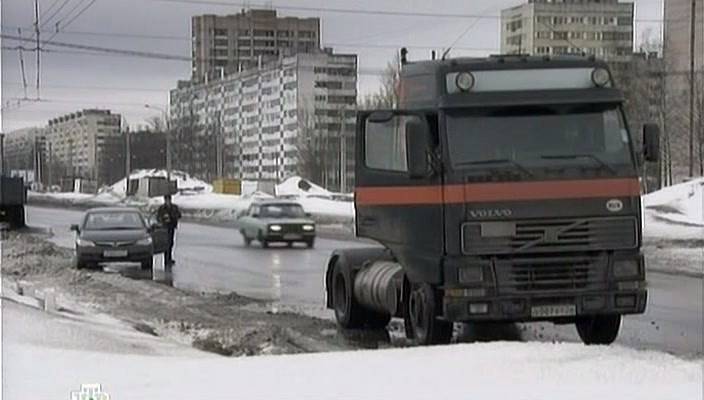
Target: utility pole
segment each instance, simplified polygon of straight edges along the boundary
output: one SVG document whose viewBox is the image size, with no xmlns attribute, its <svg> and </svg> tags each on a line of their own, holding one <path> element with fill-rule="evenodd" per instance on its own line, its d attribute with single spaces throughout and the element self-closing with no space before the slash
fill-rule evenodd
<svg viewBox="0 0 704 400">
<path fill-rule="evenodd" d="M 128 192 L 129 186 L 129 181 L 131 173 L 131 139 L 129 129 L 124 133 L 125 135 L 126 146 L 125 153 L 125 166 L 126 188 L 126 193 Z"/>
<path fill-rule="evenodd" d="M 694 116 L 695 104 L 694 94 L 695 84 L 695 52 L 696 30 L 696 0 L 691 0 L 691 22 L 690 53 L 690 111 L 689 126 L 690 130 L 689 145 L 689 176 L 694 177 L 694 146 L 695 128 L 694 124 L 695 120 Z"/>
<path fill-rule="evenodd" d="M 39 19 L 39 15 L 38 0 L 34 0 L 35 17 L 35 21 L 34 25 L 35 29 L 36 45 L 35 52 L 36 50 L 36 83 L 37 99 L 41 98 L 40 97 L 40 77 L 41 73 L 40 64 L 40 53 L 41 55 L 40 46 L 40 36 Z"/>
</svg>

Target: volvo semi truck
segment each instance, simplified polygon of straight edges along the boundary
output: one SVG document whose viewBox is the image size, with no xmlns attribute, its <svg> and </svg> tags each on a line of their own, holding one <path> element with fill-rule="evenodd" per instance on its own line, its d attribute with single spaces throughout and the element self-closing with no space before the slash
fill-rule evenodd
<svg viewBox="0 0 704 400">
<path fill-rule="evenodd" d="M 376 241 L 383 246 L 333 251 L 325 273 L 327 307 L 333 309 L 338 324 L 344 328 L 377 329 L 386 326 L 392 317 L 403 318 L 407 336 L 420 344 L 442 344 L 451 341 L 453 323 L 481 323 L 549 321 L 560 324 L 575 324 L 578 334 L 586 344 L 609 344 L 617 338 L 623 315 L 644 313 L 647 300 L 644 257 L 641 251 L 642 231 L 640 169 L 643 163 L 657 161 L 659 153 L 659 126 L 647 123 L 637 135 L 630 131 L 623 108 L 624 99 L 606 63 L 592 57 L 570 56 L 552 57 L 500 56 L 407 62 L 402 50 L 398 108 L 358 112 L 356 131 L 356 235 Z"/>
</svg>

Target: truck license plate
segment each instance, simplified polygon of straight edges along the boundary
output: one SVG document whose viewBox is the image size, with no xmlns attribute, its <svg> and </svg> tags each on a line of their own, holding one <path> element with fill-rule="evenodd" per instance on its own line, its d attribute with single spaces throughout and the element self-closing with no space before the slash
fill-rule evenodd
<svg viewBox="0 0 704 400">
<path fill-rule="evenodd" d="M 535 318 L 554 317 L 576 316 L 576 305 L 546 305 L 544 306 L 537 306 L 531 307 L 531 316 Z"/>
<path fill-rule="evenodd" d="M 127 250 L 106 250 L 103 252 L 103 256 L 107 258 L 116 258 L 125 257 L 129 254 Z"/>
</svg>

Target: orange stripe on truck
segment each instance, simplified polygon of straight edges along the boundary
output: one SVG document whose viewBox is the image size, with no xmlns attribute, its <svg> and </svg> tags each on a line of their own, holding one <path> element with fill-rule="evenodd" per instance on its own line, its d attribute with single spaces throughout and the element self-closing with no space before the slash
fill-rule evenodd
<svg viewBox="0 0 704 400">
<path fill-rule="evenodd" d="M 640 195 L 640 185 L 638 179 L 628 178 L 626 179 L 602 179 L 528 182 L 478 183 L 465 184 L 425 186 L 365 187 L 357 187 L 355 193 L 355 200 L 358 205 L 366 206 L 383 205 L 411 205 L 454 204 L 480 202 L 571 199 L 579 199 L 617 197 L 631 197 Z"/>
</svg>

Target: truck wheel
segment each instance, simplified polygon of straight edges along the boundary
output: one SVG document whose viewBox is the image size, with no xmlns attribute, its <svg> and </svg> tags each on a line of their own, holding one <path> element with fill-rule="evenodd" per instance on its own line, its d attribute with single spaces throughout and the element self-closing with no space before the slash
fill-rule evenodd
<svg viewBox="0 0 704 400">
<path fill-rule="evenodd" d="M 364 317 L 364 311 L 361 306 L 357 304 L 353 296 L 353 281 L 351 278 L 349 270 L 338 262 L 335 264 L 332 276 L 332 298 L 335 315 L 338 324 L 345 329 L 356 329 L 363 327 Z"/>
<path fill-rule="evenodd" d="M 591 345 L 607 345 L 613 343 L 617 337 L 620 329 L 621 321 L 621 315 L 600 315 L 598 316 L 593 316 L 579 317 L 576 322 L 577 331 L 584 344 Z"/>
<path fill-rule="evenodd" d="M 436 316 L 436 293 L 432 286 L 423 282 L 422 284 L 415 284 L 410 294 L 407 306 L 408 312 L 409 324 L 412 330 L 412 337 L 418 345 L 426 345 L 449 344 L 452 338 L 452 323 L 438 319 Z"/>
</svg>

